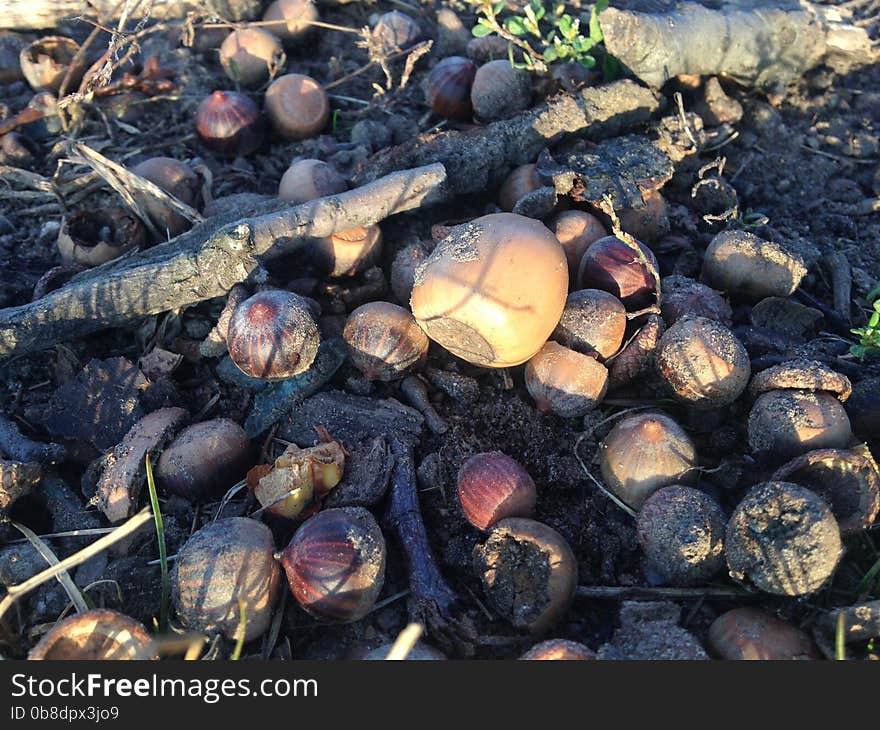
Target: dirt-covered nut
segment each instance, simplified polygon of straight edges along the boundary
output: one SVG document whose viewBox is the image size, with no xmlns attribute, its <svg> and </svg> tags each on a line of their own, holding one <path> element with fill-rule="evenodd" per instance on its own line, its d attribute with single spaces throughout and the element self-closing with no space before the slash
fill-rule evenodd
<svg viewBox="0 0 880 730">
<path fill-rule="evenodd" d="M 348 318 L 342 335 L 348 349 L 349 358 L 367 379 L 389 381 L 398 379 L 422 365 L 426 359 L 429 343 L 428 339 L 409 311 L 397 305 L 386 302 L 370 302 L 355 309 Z"/>
<path fill-rule="evenodd" d="M 181 623 L 191 630 L 219 634 L 233 640 L 238 635 L 241 612 L 240 602 L 244 603 L 245 625 L 244 636 L 246 642 L 258 637 L 268 629 L 280 587 L 280 569 L 274 557 L 274 546 L 271 531 L 263 524 L 250 518 L 235 517 L 220 519 L 205 526 L 192 535 L 178 553 L 171 579 L 172 600 Z"/>
<path fill-rule="evenodd" d="M 850 450 L 826 449 L 811 451 L 792 460 L 778 469 L 772 476 L 773 481 L 791 481 L 809 488 L 824 498 L 831 508 L 838 522 L 842 534 L 851 534 L 869 528 L 873 523 L 880 508 L 880 473 L 869 449 L 864 444 Z"/>
<path fill-rule="evenodd" d="M 800 485 L 787 482 L 764 482 L 753 487 L 734 511 L 726 530 L 725 549 L 730 574 L 737 580 L 749 580 L 761 590 L 778 595 L 796 596 L 812 593 L 822 586 L 834 571 L 841 553 L 841 540 L 838 525 L 830 509 L 821 497 Z"/>
<path fill-rule="evenodd" d="M 749 386 L 749 393 L 753 398 L 759 395 L 773 390 L 792 389 L 827 392 L 835 396 L 843 403 L 848 399 L 852 391 L 851 382 L 847 377 L 835 371 L 825 364 L 815 360 L 792 360 L 766 369 L 755 374 Z"/>
<path fill-rule="evenodd" d="M 133 173 L 151 182 L 164 191 L 187 205 L 194 206 L 202 183 L 197 174 L 186 164 L 172 158 L 162 157 L 154 157 L 143 161 L 132 169 Z M 171 236 L 175 235 L 189 228 L 191 224 L 182 215 L 168 209 L 166 205 L 149 196 L 140 201 L 148 215 L 155 221 L 160 221 L 160 229 L 164 233 L 166 229 Z"/>
<path fill-rule="evenodd" d="M 399 302 L 405 305 L 409 304 L 414 284 L 416 271 L 428 258 L 430 249 L 420 242 L 415 242 L 399 250 L 392 261 L 390 279 L 390 284 L 392 291 Z"/>
<path fill-rule="evenodd" d="M 479 121 L 488 122 L 504 119 L 528 108 L 531 100 L 531 87 L 529 75 L 526 71 L 512 66 L 507 59 L 491 61 L 481 66 L 476 72 L 471 89 L 471 99 L 474 115 Z"/>
<path fill-rule="evenodd" d="M 283 68 L 286 62 L 286 57 L 278 37 L 264 30 L 254 27 L 246 27 L 235 30 L 226 37 L 220 46 L 219 53 L 220 62 L 227 76 L 237 83 L 248 88 L 255 88 L 277 75 Z"/>
<path fill-rule="evenodd" d="M 656 354 L 658 369 L 661 377 L 676 399 L 698 409 L 711 409 L 725 406 L 736 400 L 748 385 L 751 372 L 749 356 L 744 347 L 730 330 L 718 322 L 702 317 L 682 319 L 669 328 L 660 339 Z"/>
<path fill-rule="evenodd" d="M 68 91 L 75 90 L 83 76 L 86 69 L 84 59 L 79 59 L 71 70 L 80 47 L 74 40 L 61 36 L 43 36 L 20 50 L 19 61 L 21 70 L 29 85 L 35 90 L 47 89 L 57 93 L 68 71 L 72 72 Z"/>
<path fill-rule="evenodd" d="M 218 418 L 192 425 L 182 430 L 160 456 L 156 469 L 157 480 L 168 491 L 190 499 L 199 499 L 220 497 L 243 477 L 252 463 L 253 455 L 250 441 L 240 425 L 228 418 Z"/>
<path fill-rule="evenodd" d="M 509 212 L 513 211 L 518 201 L 524 196 L 536 190 L 542 185 L 537 173 L 537 164 L 524 164 L 514 169 L 506 178 L 499 191 L 499 204 L 502 210 Z"/>
<path fill-rule="evenodd" d="M 724 565 L 723 540 L 726 521 L 723 513 L 716 501 L 702 491 L 687 486 L 671 485 L 657 490 L 645 500 L 638 514 L 636 526 L 637 539 L 650 567 L 671 585 L 684 586 L 703 583 L 712 578 Z"/>
<path fill-rule="evenodd" d="M 535 645 L 520 657 L 521 660 L 596 660 L 596 654 L 586 646 L 577 642 L 561 639 L 551 639 L 539 643 Z"/>
<path fill-rule="evenodd" d="M 621 229 L 641 241 L 653 242 L 668 233 L 670 225 L 667 213 L 667 205 L 665 199 L 658 190 L 651 190 L 643 193 L 644 208 L 627 208 L 617 212 Z"/>
<path fill-rule="evenodd" d="M 410 650 L 405 658 L 408 661 L 423 661 L 446 660 L 447 656 L 439 650 L 431 646 L 418 641 Z M 381 660 L 385 660 L 393 646 L 393 643 L 386 643 L 372 650 L 363 656 L 362 659 L 368 661 Z"/>
<path fill-rule="evenodd" d="M 113 610 L 105 609 L 96 609 L 77 614 L 57 623 L 28 654 L 28 660 L 102 660 L 140 660 L 157 658 L 153 649 L 150 635 L 142 624 L 128 616 Z"/>
<path fill-rule="evenodd" d="M 429 337 L 463 360 L 486 367 L 510 367 L 526 361 L 540 349 L 555 328 L 563 311 L 568 287 L 568 272 L 563 250 L 551 232 L 539 222 L 516 214 L 503 213 L 484 216 L 454 228 L 438 245 L 416 273 L 411 299 L 412 312 Z"/>
<path fill-rule="evenodd" d="M 337 232 L 326 237 L 316 238 L 309 241 L 309 254 L 314 262 L 330 277 L 348 277 L 355 276 L 371 267 L 380 255 L 382 247 L 382 233 L 379 225 L 373 224 Z"/>
<path fill-rule="evenodd" d="M 345 191 L 348 187 L 344 178 L 330 165 L 325 162 L 314 159 L 301 159 L 292 163 L 283 175 L 279 184 L 278 197 L 288 203 L 297 204 Z"/>
<path fill-rule="evenodd" d="M 319 14 L 313 0 L 276 0 L 266 7 L 262 20 L 272 24 L 263 26 L 263 29 L 276 36 L 284 43 L 289 43 L 303 37 L 311 27 L 311 22 L 318 20 Z"/>
<path fill-rule="evenodd" d="M 429 73 L 425 87 L 427 103 L 436 114 L 449 119 L 458 120 L 469 120 L 473 111 L 470 97 L 471 89 L 477 66 L 469 59 L 458 56 L 450 56 L 440 61 Z"/>
<path fill-rule="evenodd" d="M 577 582 L 577 563 L 569 545 L 559 533 L 542 523 L 527 518 L 508 518 L 497 523 L 484 544 L 476 546 L 474 550 L 474 568 L 496 612 L 515 627 L 527 629 L 533 633 L 542 632 L 561 619 L 571 604 Z"/>
<path fill-rule="evenodd" d="M 325 509 L 309 519 L 297 530 L 281 557 L 281 563 L 285 570 L 292 594 L 303 609 L 318 618 L 350 623 L 362 618 L 374 605 L 384 583 L 386 553 L 384 537 L 371 513 L 360 507 Z"/>
<path fill-rule="evenodd" d="M 761 457 L 778 462 L 812 450 L 823 448 L 846 448 L 852 440 L 851 428 L 846 412 L 839 400 L 829 393 L 800 390 L 772 390 L 758 396 L 751 409 L 748 421 L 748 441 L 752 451 Z"/>
<path fill-rule="evenodd" d="M 625 386 L 641 378 L 654 370 L 656 350 L 660 339 L 665 330 L 662 318 L 655 314 L 649 314 L 644 323 L 618 354 L 614 357 L 609 369 L 610 387 L 615 388 Z"/>
<path fill-rule="evenodd" d="M 479 529 L 487 530 L 503 519 L 513 517 L 531 517 L 534 511 L 537 494 L 534 481 L 518 462 L 505 454 L 496 451 L 477 454 L 467 459 L 458 471 L 457 492 L 465 516 L 469 522 Z"/>
<path fill-rule="evenodd" d="M 329 117 L 329 101 L 326 93 L 316 80 L 308 76 L 300 74 L 288 74 L 275 79 L 270 85 L 265 96 L 265 110 L 274 129 L 284 138 L 296 140 L 314 136 L 322 130 Z"/>
<path fill-rule="evenodd" d="M 594 358 L 550 341 L 545 344 L 528 362 L 525 371 L 525 384 L 539 411 L 565 417 L 581 417 L 597 406 L 605 396 L 608 386 L 608 370 Z"/>
<path fill-rule="evenodd" d="M 661 290 L 663 294 L 661 305 L 661 313 L 667 326 L 671 326 L 681 319 L 688 316 L 698 316 L 717 321 L 727 326 L 732 323 L 732 310 L 726 299 L 719 293 L 706 285 L 684 276 L 673 275 L 661 278 Z"/>
<path fill-rule="evenodd" d="M 695 447 L 685 431 L 672 419 L 661 413 L 652 412 L 633 415 L 620 420 L 608 434 L 600 445 L 600 468 L 606 486 L 626 503 L 637 510 L 655 490 L 667 485 L 691 481 L 697 458 Z"/>
<path fill-rule="evenodd" d="M 600 239 L 607 236 L 607 232 L 600 220 L 588 212 L 577 210 L 568 210 L 559 213 L 553 221 L 550 227 L 565 251 L 570 272 L 574 275 L 587 248 Z"/>
<path fill-rule="evenodd" d="M 711 624 L 707 636 L 709 647 L 721 660 L 801 660 L 818 659 L 819 655 L 814 643 L 805 632 L 762 611 L 749 607 L 741 607 L 730 610 L 721 615 Z"/>
<path fill-rule="evenodd" d="M 230 157 L 245 156 L 257 150 L 263 142 L 265 131 L 265 124 L 257 104 L 245 94 L 231 91 L 215 91 L 200 103 L 196 113 L 196 131 L 203 144 L 221 156 Z"/>
<path fill-rule="evenodd" d="M 715 235 L 705 253 L 702 270 L 702 277 L 709 285 L 719 289 L 759 299 L 768 296 L 788 296 L 798 287 L 807 270 L 801 258 L 785 250 L 780 244 L 764 240 L 749 232 L 741 230 L 727 230 Z"/>
<path fill-rule="evenodd" d="M 118 257 L 127 250 L 144 245 L 146 241 L 146 230 L 143 224 L 135 215 L 122 208 L 101 209 L 80 211 L 63 220 L 58 234 L 57 245 L 63 262 L 70 264 L 81 264 L 87 266 L 96 266 Z"/>
<path fill-rule="evenodd" d="M 386 54 L 401 50 L 405 50 L 415 44 L 423 34 L 417 21 L 404 13 L 397 11 L 392 11 L 381 15 L 378 19 L 371 32 L 372 41 L 377 44 L 381 51 Z"/>
<path fill-rule="evenodd" d="M 609 358 L 619 350 L 623 341 L 627 323 L 626 311 L 620 300 L 605 291 L 594 289 L 585 289 L 572 292 L 567 297 L 565 307 L 557 327 L 552 336 L 555 341 L 578 352 L 586 354 L 595 354 L 601 361 Z"/>
<path fill-rule="evenodd" d="M 588 247 L 580 261 L 577 279 L 579 288 L 592 288 L 604 290 L 616 296 L 629 310 L 646 306 L 651 303 L 657 284 L 654 272 L 658 272 L 658 263 L 652 251 L 642 244 L 636 242 L 634 247 L 615 236 L 607 236 L 596 241 Z"/>
</svg>

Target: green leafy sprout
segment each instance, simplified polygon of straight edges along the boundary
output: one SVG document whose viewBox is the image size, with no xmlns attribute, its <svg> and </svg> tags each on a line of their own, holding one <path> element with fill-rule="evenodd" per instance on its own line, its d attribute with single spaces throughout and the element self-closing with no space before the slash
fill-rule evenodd
<svg viewBox="0 0 880 730">
<path fill-rule="evenodd" d="M 511 15 L 501 18 L 506 6 L 506 1 L 480 0 L 477 10 L 480 17 L 472 30 L 473 36 L 480 38 L 494 34 L 508 41 L 508 53 L 511 64 L 517 67 L 538 71 L 547 71 L 547 64 L 575 62 L 589 69 L 595 68 L 597 61 L 593 51 L 604 41 L 599 22 L 599 14 L 609 5 L 609 0 L 598 0 L 592 10 L 585 34 L 580 20 L 566 13 L 566 3 L 557 1 L 548 9 L 541 0 L 532 0 L 523 8 L 522 15 Z M 521 61 L 514 60 L 515 48 L 519 51 Z M 606 63 L 603 71 L 609 72 L 610 66 Z M 604 54 L 603 61 L 611 61 L 610 57 Z"/>
<path fill-rule="evenodd" d="M 859 343 L 850 347 L 850 354 L 859 359 L 863 359 L 867 356 L 880 354 L 880 286 L 868 294 L 868 302 L 872 304 L 872 312 L 865 327 L 851 329 L 853 334 L 859 337 Z"/>
</svg>

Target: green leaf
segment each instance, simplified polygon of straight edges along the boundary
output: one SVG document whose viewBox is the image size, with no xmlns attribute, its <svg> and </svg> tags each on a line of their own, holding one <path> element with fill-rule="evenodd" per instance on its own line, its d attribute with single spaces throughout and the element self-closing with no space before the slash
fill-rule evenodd
<svg viewBox="0 0 880 730">
<path fill-rule="evenodd" d="M 506 8 L 506 0 L 501 0 L 492 8 L 492 12 L 494 15 L 498 15 Z"/>
<path fill-rule="evenodd" d="M 596 65 L 596 61 L 594 57 L 589 55 L 585 55 L 580 58 L 578 62 L 586 69 L 593 69 Z"/>
<path fill-rule="evenodd" d="M 591 13 L 589 26 L 590 38 L 596 43 L 602 42 L 604 38 L 599 21 L 599 14 L 609 6 L 609 0 L 597 0 L 597 1 Z"/>
<path fill-rule="evenodd" d="M 510 16 L 504 22 L 504 26 L 513 36 L 522 36 L 526 35 L 527 31 L 522 18 L 515 16 Z"/>
<path fill-rule="evenodd" d="M 573 25 L 571 16 L 566 14 L 561 17 L 558 23 L 557 28 L 564 38 L 572 38 Z"/>
<path fill-rule="evenodd" d="M 473 36 L 477 38 L 485 37 L 492 33 L 492 28 L 487 25 L 485 25 L 481 22 L 474 26 L 471 31 Z"/>
<path fill-rule="evenodd" d="M 556 48 L 551 46 L 544 50 L 543 55 L 543 60 L 548 63 L 551 63 L 557 60 L 559 56 L 558 52 Z"/>
<path fill-rule="evenodd" d="M 854 345 L 850 347 L 850 354 L 857 358 L 861 359 L 865 357 L 866 352 L 865 348 L 859 345 Z"/>
<path fill-rule="evenodd" d="M 880 312 L 875 312 L 870 318 L 868 322 L 868 327 L 872 329 L 876 328 L 880 322 Z"/>
</svg>

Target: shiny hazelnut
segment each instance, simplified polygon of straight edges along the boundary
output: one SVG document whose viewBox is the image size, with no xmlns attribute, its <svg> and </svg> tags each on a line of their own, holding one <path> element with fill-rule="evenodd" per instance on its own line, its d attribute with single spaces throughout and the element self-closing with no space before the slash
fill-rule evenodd
<svg viewBox="0 0 880 730">
<path fill-rule="evenodd" d="M 648 248 L 637 242 L 638 253 L 626 242 L 614 236 L 607 236 L 591 244 L 581 259 L 578 272 L 578 288 L 592 288 L 604 290 L 616 296 L 629 309 L 635 309 L 649 305 L 653 299 L 657 284 L 654 272 L 658 270 L 656 258 Z"/>
<path fill-rule="evenodd" d="M 304 36 L 311 27 L 311 21 L 316 21 L 319 16 L 318 11 L 313 0 L 276 0 L 269 4 L 263 15 L 262 20 L 273 24 L 262 26 L 262 28 L 287 43 L 298 40 Z"/>
<path fill-rule="evenodd" d="M 253 460 L 253 454 L 250 441 L 240 425 L 228 418 L 217 418 L 189 426 L 181 431 L 162 453 L 157 463 L 156 472 L 157 481 L 169 492 L 191 499 L 220 498 L 231 487 L 244 477 Z"/>
<path fill-rule="evenodd" d="M 771 390 L 758 396 L 750 412 L 748 422 L 748 440 L 751 448 L 758 456 L 778 462 L 818 448 L 846 448 L 852 440 L 852 433 L 846 412 L 839 400 L 829 393 L 800 390 Z"/>
<path fill-rule="evenodd" d="M 355 309 L 348 318 L 342 335 L 348 349 L 349 358 L 368 380 L 390 381 L 400 378 L 421 366 L 427 357 L 429 341 L 409 311 L 397 305 L 386 302 L 370 302 Z"/>
<path fill-rule="evenodd" d="M 167 193 L 187 205 L 195 206 L 200 187 L 199 177 L 188 165 L 175 159 L 164 157 L 154 157 L 143 161 L 131 169 L 133 173 L 148 180 Z M 168 208 L 151 197 L 147 197 L 140 202 L 152 220 L 163 222 L 161 230 L 173 236 L 189 228 L 191 224 L 186 218 Z"/>
<path fill-rule="evenodd" d="M 258 107 L 247 95 L 236 92 L 226 91 L 215 91 L 201 102 L 196 113 L 196 131 L 202 143 L 215 152 L 227 157 L 245 156 L 254 152 L 260 147 L 265 135 L 264 123 Z"/>
<path fill-rule="evenodd" d="M 797 484 L 786 482 L 764 482 L 753 487 L 734 511 L 726 531 L 725 550 L 731 575 L 738 580 L 749 580 L 761 590 L 778 595 L 797 596 L 811 593 L 819 589 L 833 573 L 842 550 L 838 524 L 826 503 L 815 493 Z"/>
<path fill-rule="evenodd" d="M 513 67 L 507 59 L 491 61 L 479 67 L 475 74 L 471 90 L 471 101 L 475 117 L 480 121 L 489 122 L 507 118 L 528 108 L 531 101 L 531 85 L 528 73 L 522 69 Z"/>
<path fill-rule="evenodd" d="M 399 11 L 392 11 L 381 15 L 378 19 L 371 32 L 372 41 L 386 54 L 401 50 L 405 50 L 415 44 L 421 36 L 422 32 L 420 26 L 413 18 Z"/>
<path fill-rule="evenodd" d="M 383 586 L 385 572 L 386 552 L 384 537 L 373 515 L 359 506 L 324 510 L 310 518 L 297 530 L 281 557 L 281 563 L 285 571 L 293 595 L 302 608 L 317 618 L 343 622 L 353 622 L 365 616 L 373 606 Z"/>
<path fill-rule="evenodd" d="M 569 293 L 561 319 L 553 335 L 554 340 L 578 352 L 586 354 L 595 354 L 601 360 L 605 360 L 615 354 L 622 345 L 627 323 L 626 311 L 622 303 L 614 296 L 601 290 L 585 289 Z"/>
<path fill-rule="evenodd" d="M 587 248 L 600 239 L 606 237 L 607 233 L 601 221 L 593 215 L 587 212 L 578 210 L 569 210 L 558 213 L 550 227 L 565 251 L 569 269 L 573 276 L 576 275 L 582 257 Z"/>
<path fill-rule="evenodd" d="M 644 501 L 637 517 L 637 539 L 650 568 L 657 572 L 666 584 L 685 586 L 705 583 L 724 567 L 723 540 L 726 523 L 725 517 L 718 503 L 705 493 L 687 486 L 671 485 L 657 490 Z"/>
<path fill-rule="evenodd" d="M 727 326 L 731 325 L 733 316 L 731 307 L 720 293 L 701 283 L 687 277 L 674 275 L 661 278 L 661 290 L 663 294 L 661 305 L 661 313 L 667 326 L 671 326 L 681 319 L 688 316 L 704 317 L 721 323 Z"/>
<path fill-rule="evenodd" d="M 685 431 L 673 420 L 664 414 L 653 412 L 633 415 L 623 418 L 613 428 L 600 445 L 600 468 L 606 486 L 621 499 L 635 509 L 639 509 L 648 496 L 663 486 L 691 481 L 697 458 L 695 447 Z"/>
<path fill-rule="evenodd" d="M 552 233 L 538 221 L 514 214 L 502 213 L 482 217 L 453 229 L 452 233 L 440 242 L 425 263 L 417 270 L 411 298 L 412 311 L 421 326 L 430 337 L 458 357 L 485 367 L 509 367 L 526 361 L 541 348 L 556 326 L 564 308 L 568 284 L 568 273 L 564 253 Z"/>
<path fill-rule="evenodd" d="M 594 358 L 549 341 L 528 361 L 525 371 L 525 384 L 539 411 L 567 418 L 581 417 L 597 406 L 605 396 L 608 386 L 608 370 Z"/>
<path fill-rule="evenodd" d="M 609 370 L 610 388 L 622 387 L 640 379 L 653 371 L 655 367 L 655 353 L 661 337 L 665 330 L 662 318 L 655 314 L 649 314 L 646 318 L 644 323 L 615 357 L 611 363 Z"/>
<path fill-rule="evenodd" d="M 440 61 L 429 73 L 426 83 L 426 102 L 436 114 L 445 118 L 462 121 L 470 119 L 473 112 L 471 101 L 471 89 L 477 67 L 471 60 L 458 56 L 450 56 Z"/>
<path fill-rule="evenodd" d="M 265 109 L 273 127 L 283 137 L 296 140 L 314 136 L 322 130 L 329 117 L 329 101 L 323 88 L 311 77 L 300 74 L 290 74 L 277 78 L 269 87 L 265 96 Z"/>
<path fill-rule="evenodd" d="M 661 193 L 657 189 L 642 193 L 644 207 L 623 209 L 617 212 L 621 229 L 640 241 L 652 242 L 657 240 L 668 232 L 670 227 L 667 212 L 667 204 Z"/>
<path fill-rule="evenodd" d="M 596 654 L 586 646 L 577 642 L 560 639 L 552 639 L 538 643 L 521 656 L 519 660 L 549 660 L 553 661 L 564 660 L 596 660 Z"/>
<path fill-rule="evenodd" d="M 327 237 L 312 239 L 309 244 L 309 252 L 316 264 L 331 277 L 349 277 L 358 275 L 374 265 L 381 252 L 382 242 L 381 228 L 376 224 L 338 232 Z"/>
<path fill-rule="evenodd" d="M 499 615 L 515 627 L 527 629 L 533 633 L 543 632 L 563 617 L 570 607 L 577 583 L 577 562 L 567 542 L 558 532 L 539 522 L 524 518 L 508 518 L 500 521 L 493 527 L 486 542 L 474 548 L 474 567 L 492 606 Z"/>
<path fill-rule="evenodd" d="M 234 639 L 238 635 L 241 612 L 240 602 L 244 603 L 245 624 L 244 639 L 249 641 L 262 635 L 269 627 L 280 588 L 280 571 L 274 557 L 274 546 L 271 531 L 263 524 L 250 518 L 232 517 L 210 522 L 191 536 L 178 553 L 171 579 L 172 601 L 181 623 L 191 630 L 210 633 L 220 633 L 228 639 Z"/>
<path fill-rule="evenodd" d="M 416 270 L 427 260 L 431 249 L 421 242 L 415 242 L 398 251 L 393 260 L 391 268 L 390 283 L 392 291 L 399 302 L 405 305 L 409 304 L 414 284 Z"/>
<path fill-rule="evenodd" d="M 79 50 L 79 45 L 72 39 L 60 36 L 45 36 L 36 40 L 21 50 L 19 59 L 22 72 L 30 86 L 35 90 L 47 89 L 57 93 Z M 80 60 L 72 70 L 68 91 L 75 90 L 86 71 L 84 61 Z"/>
<path fill-rule="evenodd" d="M 152 647 L 152 639 L 143 625 L 128 616 L 113 610 L 96 609 L 74 615 L 57 623 L 53 627 L 28 654 L 28 660 L 49 660 L 53 661 L 68 660 L 140 660 L 157 658 Z"/>
<path fill-rule="evenodd" d="M 286 379 L 305 371 L 314 361 L 320 341 L 320 334 L 308 303 L 305 299 L 293 293 L 277 290 L 270 290 L 261 292 L 243 301 L 234 310 L 228 327 L 227 344 L 231 359 L 244 373 L 252 377 L 273 380 Z"/>
<path fill-rule="evenodd" d="M 467 459 L 458 471 L 457 491 L 464 515 L 471 524 L 481 530 L 488 530 L 500 520 L 511 517 L 532 517 L 537 496 L 535 483 L 524 468 L 516 461 L 503 453 L 495 451 L 477 454 Z"/>
<path fill-rule="evenodd" d="M 721 660 L 801 660 L 818 659 L 819 655 L 814 643 L 805 632 L 762 611 L 748 607 L 739 607 L 721 614 L 711 625 L 707 635 L 708 645 Z"/>
<path fill-rule="evenodd" d="M 503 211 L 512 212 L 518 201 L 527 194 L 536 190 L 541 186 L 541 182 L 537 175 L 537 164 L 525 164 L 514 169 L 505 180 L 499 192 L 499 204 Z"/>
<path fill-rule="evenodd" d="M 676 399 L 698 409 L 711 409 L 728 405 L 737 399 L 747 386 L 751 374 L 750 359 L 744 347 L 730 330 L 720 323 L 701 317 L 682 319 L 665 331 L 659 342 L 656 355 L 659 374 Z"/>
<path fill-rule="evenodd" d="M 283 69 L 286 62 L 286 56 L 278 38 L 265 30 L 253 27 L 245 27 L 234 31 L 225 38 L 219 49 L 220 62 L 226 74 L 230 79 L 247 88 L 255 88 L 274 77 Z"/>
<path fill-rule="evenodd" d="M 146 243 L 146 230 L 142 222 L 135 216 L 122 208 L 103 209 L 81 211 L 63 220 L 56 243 L 63 262 L 70 264 L 74 263 L 86 266 L 96 266 L 118 257 L 127 250 L 142 246 Z"/>
<path fill-rule="evenodd" d="M 278 197 L 288 203 L 297 204 L 346 191 L 348 186 L 344 178 L 330 165 L 325 162 L 313 159 L 301 159 L 292 163 L 283 175 L 279 184 Z"/>
<path fill-rule="evenodd" d="M 738 230 L 728 230 L 717 234 L 710 243 L 705 253 L 702 270 L 702 278 L 709 285 L 722 290 L 736 293 L 758 299 L 769 296 L 788 296 L 798 287 L 807 270 L 802 260 L 797 256 L 786 251 L 780 244 L 764 240 L 749 232 Z"/>
</svg>

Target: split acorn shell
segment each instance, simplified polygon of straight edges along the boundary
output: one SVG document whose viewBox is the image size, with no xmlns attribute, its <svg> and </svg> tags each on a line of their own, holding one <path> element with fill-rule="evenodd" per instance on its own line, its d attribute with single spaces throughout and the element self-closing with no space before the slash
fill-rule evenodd
<svg viewBox="0 0 880 730">
<path fill-rule="evenodd" d="M 29 653 L 28 660 L 102 660 L 140 660 L 157 658 L 152 647 L 152 638 L 142 624 L 130 617 L 114 610 L 104 609 L 95 609 L 71 616 L 55 624 Z"/>
</svg>

